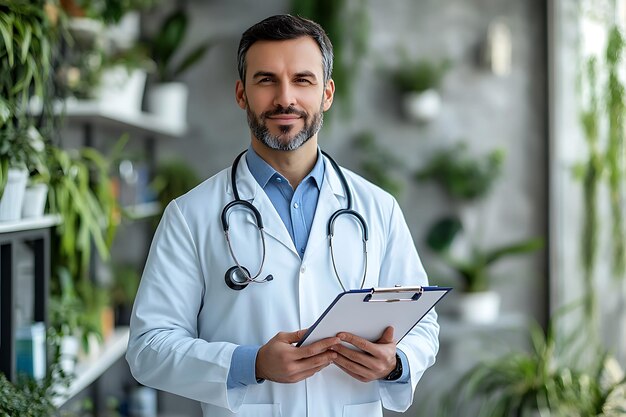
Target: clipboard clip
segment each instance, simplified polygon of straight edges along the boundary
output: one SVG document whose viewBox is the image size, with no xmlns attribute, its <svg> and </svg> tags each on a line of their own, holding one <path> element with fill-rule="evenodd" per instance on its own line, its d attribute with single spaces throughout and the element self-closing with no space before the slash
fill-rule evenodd
<svg viewBox="0 0 626 417">
<path fill-rule="evenodd" d="M 392 302 L 406 302 L 415 301 L 420 298 L 424 291 L 423 287 L 419 286 L 417 287 L 407 287 L 385 288 L 372 288 L 368 294 L 364 297 L 363 302 L 383 302 L 387 303 Z M 390 293 L 405 293 L 412 294 L 412 296 L 405 298 L 391 298 L 375 299 L 372 297 L 376 294 L 388 294 Z"/>
</svg>

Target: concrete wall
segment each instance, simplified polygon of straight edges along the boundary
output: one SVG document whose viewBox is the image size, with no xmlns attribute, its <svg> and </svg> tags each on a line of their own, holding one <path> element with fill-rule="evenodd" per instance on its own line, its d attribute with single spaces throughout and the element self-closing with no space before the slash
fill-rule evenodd
<svg viewBox="0 0 626 417">
<path fill-rule="evenodd" d="M 355 81 L 354 109 L 352 117 L 346 117 L 335 107 L 320 135 L 321 146 L 334 154 L 343 165 L 358 170 L 358 154 L 351 145 L 354 135 L 364 130 L 373 132 L 378 142 L 400 158 L 412 169 L 423 166 L 434 152 L 462 140 L 469 142 L 471 152 L 482 154 L 495 148 L 502 148 L 506 153 L 504 172 L 487 202 L 475 210 L 482 212 L 484 245 L 489 246 L 531 236 L 542 235 L 546 227 L 547 157 L 547 123 L 545 6 L 542 1 L 453 0 L 395 1 L 370 0 L 367 4 L 371 23 L 369 52 Z M 238 151 L 249 144 L 249 136 L 244 112 L 237 107 L 234 98 L 234 85 L 236 78 L 236 50 L 241 32 L 253 23 L 269 15 L 288 11 L 288 2 L 275 0 L 264 2 L 215 0 L 210 2 L 190 2 L 192 21 L 190 45 L 206 36 L 219 38 L 219 42 L 202 63 L 187 74 L 185 80 L 191 88 L 189 115 L 190 133 L 183 138 L 160 144 L 161 155 L 182 155 L 205 177 L 229 165 Z M 443 109 L 439 119 L 420 127 L 404 118 L 400 107 L 401 97 L 380 68 L 396 65 L 398 46 L 406 47 L 412 57 L 433 59 L 450 58 L 452 65 L 442 87 Z M 503 294 L 505 310 L 526 312 L 542 320 L 546 285 L 544 256 L 538 255 L 502 261 L 493 272 L 501 278 L 493 285 Z M 437 187 L 429 183 L 416 184 L 406 177 L 404 191 L 399 199 L 427 269 L 437 268 L 437 263 L 422 243 L 425 230 L 441 212 L 453 210 L 451 204 Z M 489 24 L 496 18 L 503 18 L 511 27 L 513 42 L 513 71 L 508 77 L 496 77 L 479 65 L 478 56 Z M 148 18 L 148 29 L 154 22 Z"/>
</svg>

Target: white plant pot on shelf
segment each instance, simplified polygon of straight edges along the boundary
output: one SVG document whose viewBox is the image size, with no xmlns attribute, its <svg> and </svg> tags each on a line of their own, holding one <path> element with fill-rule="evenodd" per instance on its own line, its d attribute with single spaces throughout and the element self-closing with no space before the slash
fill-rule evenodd
<svg viewBox="0 0 626 417">
<path fill-rule="evenodd" d="M 130 11 L 125 14 L 118 23 L 107 27 L 106 34 L 107 38 L 115 45 L 117 49 L 126 50 L 134 46 L 139 38 L 140 32 L 140 11 Z"/>
<path fill-rule="evenodd" d="M 48 190 L 48 186 L 45 184 L 33 184 L 35 185 L 28 186 L 25 191 L 22 209 L 22 218 L 37 218 L 43 216 L 47 198 Z"/>
<path fill-rule="evenodd" d="M 9 168 L 8 173 L 8 177 L 4 192 L 0 200 L 0 222 L 5 221 L 15 221 L 20 219 L 21 217 L 24 195 L 27 183 L 28 176 L 28 172 L 26 169 L 16 168 Z"/>
<path fill-rule="evenodd" d="M 487 324 L 495 322 L 499 316 L 501 299 L 500 294 L 494 291 L 479 292 L 459 294 L 457 305 L 460 320 L 468 323 L 481 324 Z"/>
<path fill-rule="evenodd" d="M 80 348 L 80 342 L 78 336 L 68 335 L 61 337 L 60 348 L 60 360 L 59 364 L 61 368 L 66 375 L 70 375 L 73 374 L 77 361 Z"/>
<path fill-rule="evenodd" d="M 149 112 L 157 116 L 161 120 L 171 126 L 178 128 L 184 128 L 186 124 L 188 93 L 188 86 L 181 82 L 173 82 L 169 83 L 156 84 L 148 90 L 147 99 L 147 108 Z"/>
<path fill-rule="evenodd" d="M 438 91 L 433 89 L 429 89 L 421 92 L 413 92 L 405 93 L 403 99 L 403 108 L 406 115 L 412 120 L 419 123 L 427 123 L 434 119 L 439 115 L 441 107 L 441 97 Z"/>
<path fill-rule="evenodd" d="M 124 114 L 137 114 L 141 113 L 142 102 L 147 75 L 145 71 L 140 69 L 134 69 L 129 72 L 124 66 L 117 66 L 106 70 L 103 73 L 100 87 L 96 93 L 97 100 L 101 109 L 112 110 Z"/>
</svg>

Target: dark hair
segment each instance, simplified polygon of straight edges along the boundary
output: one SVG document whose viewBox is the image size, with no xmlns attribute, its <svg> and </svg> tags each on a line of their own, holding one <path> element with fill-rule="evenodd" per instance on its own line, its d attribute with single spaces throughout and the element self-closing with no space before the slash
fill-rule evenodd
<svg viewBox="0 0 626 417">
<path fill-rule="evenodd" d="M 282 14 L 269 17 L 252 26 L 244 32 L 240 41 L 238 51 L 238 70 L 240 79 L 245 83 L 246 67 L 246 54 L 250 47 L 257 41 L 269 40 L 273 40 L 277 41 L 294 39 L 305 36 L 308 36 L 314 39 L 318 45 L 322 54 L 323 74 L 325 83 L 331 78 L 333 63 L 333 48 L 330 40 L 321 26 L 313 21 L 298 16 L 294 16 L 287 14 Z"/>
</svg>

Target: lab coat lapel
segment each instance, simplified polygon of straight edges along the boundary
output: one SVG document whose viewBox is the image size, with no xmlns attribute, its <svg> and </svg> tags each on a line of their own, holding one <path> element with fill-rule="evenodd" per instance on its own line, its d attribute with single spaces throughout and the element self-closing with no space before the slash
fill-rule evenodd
<svg viewBox="0 0 626 417">
<path fill-rule="evenodd" d="M 290 250 L 297 256 L 299 256 L 291 238 L 282 220 L 265 192 L 259 185 L 251 173 L 247 164 L 245 157 L 242 157 L 237 170 L 237 186 L 240 199 L 251 202 L 257 209 L 262 217 L 265 233 L 268 236 L 276 240 Z M 227 188 L 230 195 L 234 198 L 230 181 Z M 251 215 L 246 217 L 250 223 L 255 223 L 254 217 Z"/>
<path fill-rule="evenodd" d="M 305 254 L 305 259 L 313 255 L 308 255 L 320 250 L 327 250 L 328 244 L 327 227 L 329 219 L 334 212 L 344 207 L 346 203 L 345 193 L 338 176 L 332 165 L 327 160 L 325 156 L 325 169 L 324 180 L 322 184 L 311 230 L 309 237 Z"/>
</svg>

